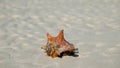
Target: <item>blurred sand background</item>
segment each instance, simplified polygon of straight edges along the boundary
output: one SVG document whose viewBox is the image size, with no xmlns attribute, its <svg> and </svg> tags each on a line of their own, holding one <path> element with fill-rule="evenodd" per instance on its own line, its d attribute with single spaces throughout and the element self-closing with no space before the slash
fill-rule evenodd
<svg viewBox="0 0 120 68">
<path fill-rule="evenodd" d="M 0 0 L 0 68 L 120 68 L 120 0 Z M 62 58 L 58 58 L 52 59 L 49 57 L 47 57 L 43 50 L 39 49 L 42 45 L 46 44 L 47 39 L 46 37 L 46 33 L 49 32 L 52 36 L 56 36 L 61 29 L 64 29 L 65 36 L 66 37 L 64 38 L 75 45 L 75 47 L 79 49 L 79 54 L 78 52 L 79 57 L 66 56 Z"/>
</svg>

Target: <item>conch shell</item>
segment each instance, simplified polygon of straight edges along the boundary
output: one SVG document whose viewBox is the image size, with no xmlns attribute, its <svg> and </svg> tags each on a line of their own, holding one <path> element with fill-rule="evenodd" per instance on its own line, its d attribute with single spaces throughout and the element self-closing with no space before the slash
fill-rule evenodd
<svg viewBox="0 0 120 68">
<path fill-rule="evenodd" d="M 49 34 L 47 32 L 47 40 L 48 38 L 46 45 L 42 46 L 41 49 L 44 49 L 46 51 L 47 55 L 53 57 L 51 58 L 66 56 L 64 55 L 69 55 L 74 52 L 75 48 L 73 45 L 74 44 L 71 44 L 64 39 L 64 35 L 63 31 L 65 30 L 61 30 L 59 34 L 57 35 L 59 36 L 53 37 Z"/>
</svg>

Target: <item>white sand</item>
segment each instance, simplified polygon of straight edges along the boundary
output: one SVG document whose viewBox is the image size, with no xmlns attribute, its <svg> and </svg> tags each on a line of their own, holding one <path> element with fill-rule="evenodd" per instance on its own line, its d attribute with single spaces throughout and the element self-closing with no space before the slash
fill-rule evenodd
<svg viewBox="0 0 120 68">
<path fill-rule="evenodd" d="M 65 0 L 11 0 L 1 0 L 0 3 L 0 68 L 120 68 L 120 20 L 119 5 L 120 1 L 118 0 Z M 49 57 L 47 57 L 43 50 L 39 49 L 42 45 L 46 44 L 47 38 L 46 39 L 46 34 L 48 31 L 51 35 L 56 36 L 61 29 L 64 29 L 65 37 L 69 42 L 74 44 L 76 48 L 80 49 L 79 50 L 79 54 L 78 52 L 79 57 L 66 56 L 62 58 L 57 58 L 53 59 Z"/>
</svg>

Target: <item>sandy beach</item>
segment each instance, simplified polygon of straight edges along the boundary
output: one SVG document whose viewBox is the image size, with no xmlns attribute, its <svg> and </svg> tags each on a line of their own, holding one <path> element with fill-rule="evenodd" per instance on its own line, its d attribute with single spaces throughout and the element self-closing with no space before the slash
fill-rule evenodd
<svg viewBox="0 0 120 68">
<path fill-rule="evenodd" d="M 0 68 L 120 68 L 120 15 L 120 0 L 0 0 Z M 53 59 L 47 56 L 45 52 L 40 48 L 41 46 L 46 44 L 47 40 L 46 33 L 48 33 L 52 35 L 52 36 L 56 36 L 62 28 L 63 30 L 64 28 L 65 39 L 71 43 L 77 48 L 78 48 L 79 54 L 78 52 L 78 57 L 69 56 L 65 56 L 62 58 L 55 58 Z"/>
</svg>

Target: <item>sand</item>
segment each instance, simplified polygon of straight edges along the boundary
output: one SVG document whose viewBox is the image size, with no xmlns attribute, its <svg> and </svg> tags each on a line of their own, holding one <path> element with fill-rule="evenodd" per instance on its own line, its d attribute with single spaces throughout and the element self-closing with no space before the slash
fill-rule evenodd
<svg viewBox="0 0 120 68">
<path fill-rule="evenodd" d="M 0 0 L 0 68 L 120 68 L 120 19 L 119 21 L 120 16 L 119 9 L 120 11 L 119 5 L 120 1 L 118 0 Z M 62 28 L 63 30 L 64 28 L 65 38 L 65 39 L 71 43 L 73 43 L 75 47 L 79 49 L 78 57 L 66 56 L 62 58 L 55 58 L 53 59 L 47 56 L 43 49 L 41 51 L 40 47 L 45 44 L 47 40 L 46 35 L 47 32 L 51 34 L 52 36 L 56 36 Z"/>
</svg>

